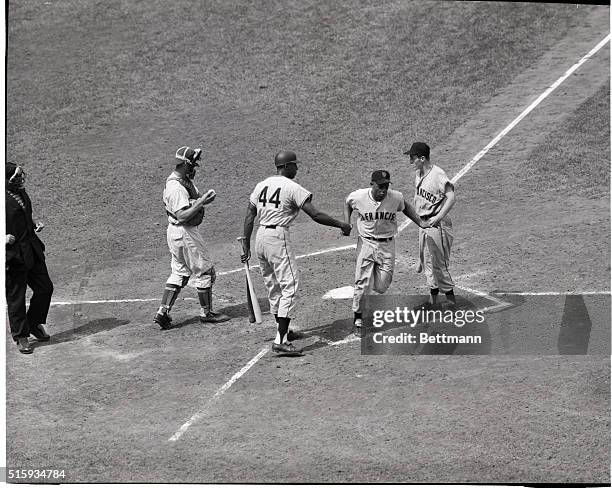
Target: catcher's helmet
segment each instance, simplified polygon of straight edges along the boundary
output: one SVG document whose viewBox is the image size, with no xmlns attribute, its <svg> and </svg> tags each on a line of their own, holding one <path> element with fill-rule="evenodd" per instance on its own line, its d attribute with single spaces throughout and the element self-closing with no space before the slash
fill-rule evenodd
<svg viewBox="0 0 612 488">
<path fill-rule="evenodd" d="M 300 164 L 295 153 L 291 151 L 282 151 L 277 153 L 275 157 L 275 163 L 276 167 L 284 166 L 288 163 Z"/>
<path fill-rule="evenodd" d="M 193 166 L 200 166 L 197 162 L 200 158 L 202 150 L 199 148 L 195 149 L 185 146 L 179 148 L 176 152 L 176 159 L 187 163 Z"/>
</svg>

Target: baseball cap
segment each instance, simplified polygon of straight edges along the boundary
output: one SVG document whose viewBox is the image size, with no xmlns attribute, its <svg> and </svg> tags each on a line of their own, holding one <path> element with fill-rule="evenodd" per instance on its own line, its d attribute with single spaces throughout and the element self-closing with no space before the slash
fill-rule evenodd
<svg viewBox="0 0 612 488">
<path fill-rule="evenodd" d="M 379 185 L 382 184 L 390 183 L 390 174 L 388 171 L 384 170 L 377 170 L 372 173 L 371 181 Z"/>
<path fill-rule="evenodd" d="M 181 161 L 187 162 L 195 166 L 200 166 L 197 162 L 200 158 L 202 150 L 200 148 L 194 149 L 187 146 L 181 146 L 176 152 L 176 158 Z"/>
<path fill-rule="evenodd" d="M 297 160 L 296 154 L 292 151 L 281 151 L 275 155 L 275 166 L 280 167 L 285 165 L 288 163 L 301 164 L 301 162 Z"/>
<path fill-rule="evenodd" d="M 416 142 L 412 144 L 409 150 L 403 153 L 407 155 L 414 156 L 413 155 L 418 157 L 425 156 L 428 160 L 430 156 L 430 148 L 426 143 L 422 142 Z"/>
</svg>

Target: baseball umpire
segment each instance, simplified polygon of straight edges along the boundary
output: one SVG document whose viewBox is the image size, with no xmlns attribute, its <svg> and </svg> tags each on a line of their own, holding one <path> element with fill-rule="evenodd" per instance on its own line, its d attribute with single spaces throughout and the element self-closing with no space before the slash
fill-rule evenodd
<svg viewBox="0 0 612 488">
<path fill-rule="evenodd" d="M 453 184 L 442 169 L 430 161 L 430 148 L 426 143 L 416 142 L 404 153 L 410 157 L 410 163 L 416 168 L 414 205 L 417 213 L 422 220 L 426 222 L 429 228 L 421 228 L 419 232 L 419 261 L 417 272 L 424 272 L 430 289 L 430 303 L 435 306 L 438 302 L 438 297 L 440 290 L 444 293 L 451 305 L 457 304 L 454 292 L 454 284 L 449 271 L 449 263 L 453 239 L 452 224 L 449 213 L 455 202 L 455 189 Z"/>
<path fill-rule="evenodd" d="M 401 192 L 389 189 L 391 181 L 389 172 L 385 170 L 375 170 L 371 176 L 371 187 L 356 190 L 349 194 L 345 202 L 344 213 L 345 222 L 350 223 L 353 212 L 357 214 L 358 239 L 354 289 L 352 309 L 354 313 L 354 322 L 353 333 L 361 338 L 363 322 L 362 297 L 371 289 L 381 294 L 387 291 L 392 281 L 395 263 L 395 245 L 394 238 L 397 233 L 398 224 L 397 213 L 402 212 L 420 227 L 426 227 L 425 223 L 419 218 L 414 209 L 405 199 Z"/>
<path fill-rule="evenodd" d="M 25 189 L 25 173 L 22 167 L 8 161 L 5 166 L 6 252 L 6 295 L 9 323 L 12 336 L 20 352 L 27 355 L 34 351 L 28 338 L 31 333 L 39 342 L 51 339 L 44 329 L 53 291 L 53 285 L 47 270 L 44 252 L 45 246 L 35 233 L 42 229 L 43 223 L 35 225 L 32 219 L 32 203 Z M 26 293 L 28 285 L 33 293 L 26 313 Z"/>
<path fill-rule="evenodd" d="M 153 320 L 163 329 L 168 329 L 171 325 L 170 312 L 182 288 L 186 286 L 191 276 L 193 276 L 200 304 L 200 322 L 205 323 L 217 323 L 229 320 L 228 316 L 213 311 L 212 300 L 212 289 L 216 276 L 215 269 L 206 250 L 206 246 L 198 227 L 205 216 L 205 206 L 211 203 L 216 195 L 213 189 L 202 195 L 192 181 L 195 176 L 202 150 L 183 146 L 176 151 L 177 162 L 174 170 L 167 179 L 163 195 L 163 200 L 168 218 L 167 241 L 171 256 L 171 273 L 166 283 L 160 307 Z"/>
<path fill-rule="evenodd" d="M 260 268 L 268 294 L 270 309 L 277 321 L 277 332 L 271 351 L 284 355 L 298 355 L 302 353 L 289 340 L 289 325 L 294 313 L 299 282 L 299 273 L 290 238 L 290 226 L 298 215 L 301 208 L 316 222 L 322 225 L 340 228 L 344 235 L 349 235 L 351 230 L 350 224 L 342 222 L 315 208 L 312 202 L 312 193 L 293 181 L 297 173 L 300 162 L 293 151 L 280 151 L 275 157 L 276 174 L 258 183 L 251 194 L 244 224 L 244 231 L 242 263 L 250 258 L 250 241 L 255 219 L 259 218 L 259 228 L 256 235 L 256 253 L 260 263 Z"/>
</svg>

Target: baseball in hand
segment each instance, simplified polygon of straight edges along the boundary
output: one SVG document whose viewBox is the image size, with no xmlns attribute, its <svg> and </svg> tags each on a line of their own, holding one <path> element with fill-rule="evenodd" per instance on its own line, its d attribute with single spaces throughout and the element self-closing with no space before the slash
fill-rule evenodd
<svg viewBox="0 0 612 488">
<path fill-rule="evenodd" d="M 11 234 L 6 234 L 6 244 L 13 244 L 15 241 L 15 236 Z"/>
<path fill-rule="evenodd" d="M 216 193 L 214 189 L 209 189 L 211 190 L 208 190 L 204 197 L 204 203 L 208 203 L 212 202 L 215 198 L 216 197 Z"/>
</svg>

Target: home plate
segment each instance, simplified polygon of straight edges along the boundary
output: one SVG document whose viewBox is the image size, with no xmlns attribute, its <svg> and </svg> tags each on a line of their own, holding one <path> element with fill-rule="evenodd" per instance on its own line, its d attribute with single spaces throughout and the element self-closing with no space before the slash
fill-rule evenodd
<svg viewBox="0 0 612 488">
<path fill-rule="evenodd" d="M 346 286 L 333 289 L 324 294 L 322 298 L 325 299 L 349 299 L 353 297 L 354 290 L 353 286 Z"/>
</svg>

